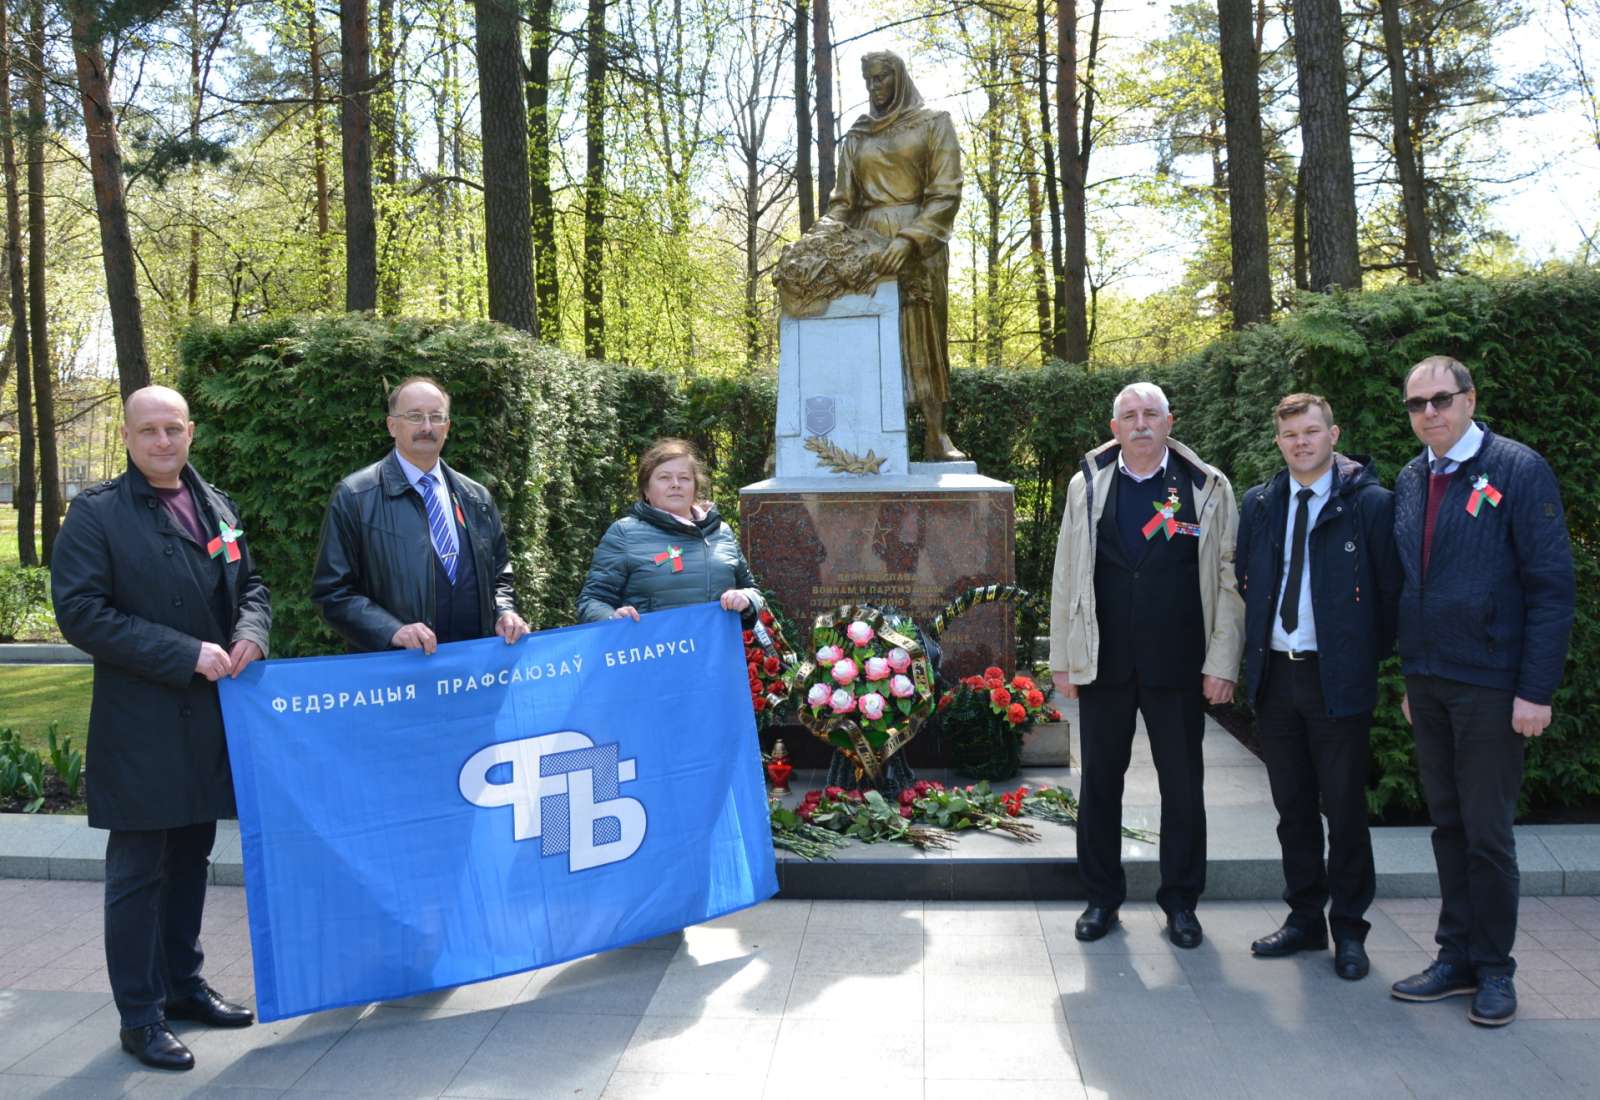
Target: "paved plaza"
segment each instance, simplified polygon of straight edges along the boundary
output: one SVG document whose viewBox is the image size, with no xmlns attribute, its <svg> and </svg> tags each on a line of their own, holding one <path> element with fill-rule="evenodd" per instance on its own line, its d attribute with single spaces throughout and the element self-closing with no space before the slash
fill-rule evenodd
<svg viewBox="0 0 1600 1100">
<path fill-rule="evenodd" d="M 1520 1019 L 1498 1032 L 1470 1026 L 1463 997 L 1431 1005 L 1403 1005 L 1387 997 L 1386 985 L 1428 961 L 1435 900 L 1380 900 L 1373 915 L 1371 977 L 1353 984 L 1335 978 L 1326 953 L 1269 961 L 1248 957 L 1248 941 L 1275 927 L 1283 908 L 1275 902 L 1202 902 L 1205 944 L 1183 952 L 1164 941 L 1157 911 L 1146 902 L 1124 908 L 1124 928 L 1095 944 L 1073 939 L 1079 902 L 773 902 L 636 947 L 399 1003 L 342 1009 L 232 1032 L 175 1025 L 199 1061 L 186 1075 L 149 1072 L 116 1047 L 116 1019 L 103 968 L 99 882 L 0 879 L 0 1100 L 199 1097 L 749 1098 L 838 1096 L 980 1100 L 1069 1100 L 1076 1097 L 1343 1097 L 1592 1098 L 1600 1095 L 1600 898 L 1527 898 L 1518 942 Z M 224 994 L 249 999 L 253 989 L 243 890 L 213 886 L 206 915 L 207 974 Z"/>
</svg>

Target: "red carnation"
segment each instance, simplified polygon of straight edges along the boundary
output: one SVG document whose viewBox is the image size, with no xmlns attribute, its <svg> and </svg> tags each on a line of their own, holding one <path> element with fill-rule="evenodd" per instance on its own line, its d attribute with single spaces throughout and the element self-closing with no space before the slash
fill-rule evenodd
<svg viewBox="0 0 1600 1100">
<path fill-rule="evenodd" d="M 1028 706 L 1037 708 L 1043 705 L 1045 697 L 1042 692 L 1034 689 L 1026 691 L 1026 701 Z"/>
<path fill-rule="evenodd" d="M 1007 708 L 1006 717 L 1007 721 L 1014 725 L 1022 724 L 1027 718 L 1026 711 L 1022 704 L 1014 703 Z"/>
<path fill-rule="evenodd" d="M 964 685 L 974 689 L 983 689 L 985 684 L 982 678 L 974 675 L 962 678 L 961 683 Z"/>
<path fill-rule="evenodd" d="M 768 683 L 767 689 L 770 693 L 780 695 L 786 691 L 785 685 L 780 681 L 773 681 Z"/>
<path fill-rule="evenodd" d="M 1062 715 L 1058 710 L 1051 708 L 1046 712 L 1049 721 L 1054 722 L 1058 722 L 1062 719 Z"/>
<path fill-rule="evenodd" d="M 770 611 L 763 609 L 759 614 L 759 620 L 765 625 L 772 625 L 775 621 L 774 617 Z"/>
<path fill-rule="evenodd" d="M 815 810 L 816 804 L 808 802 L 802 804 L 796 811 L 797 816 L 803 821 L 809 823 Z"/>
<path fill-rule="evenodd" d="M 844 794 L 843 788 L 836 786 L 827 786 L 824 791 L 825 796 L 829 799 L 837 799 Z"/>
<path fill-rule="evenodd" d="M 914 814 L 914 809 L 908 805 L 903 805 L 899 807 L 899 812 L 901 817 L 909 820 L 913 818 Z"/>
<path fill-rule="evenodd" d="M 948 694 L 940 698 L 936 709 L 941 712 L 947 709 L 952 703 L 952 697 Z"/>
<path fill-rule="evenodd" d="M 755 636 L 753 632 L 754 631 L 746 630 L 742 632 L 743 645 L 750 646 L 755 643 Z"/>
<path fill-rule="evenodd" d="M 775 656 L 766 656 L 762 662 L 762 666 L 766 674 L 770 675 L 775 674 L 782 668 L 781 661 Z"/>
<path fill-rule="evenodd" d="M 995 687 L 990 692 L 990 701 L 992 706 L 997 707 L 1006 707 L 1011 704 L 1011 698 L 1009 692 L 1002 687 Z"/>
<path fill-rule="evenodd" d="M 1033 680 L 1025 676 L 1019 674 L 1011 679 L 1011 686 L 1023 691 L 1029 691 L 1034 690 L 1036 686 Z"/>
<path fill-rule="evenodd" d="M 767 699 L 763 696 L 758 694 L 753 697 L 753 706 L 756 713 L 762 712 L 767 707 Z"/>
<path fill-rule="evenodd" d="M 917 792 L 912 788 L 903 788 L 899 794 L 899 803 L 903 806 L 909 806 L 917 799 Z"/>
<path fill-rule="evenodd" d="M 983 676 L 986 680 L 996 678 L 1004 680 L 1004 673 L 999 667 L 993 666 L 989 666 L 983 671 Z"/>
<path fill-rule="evenodd" d="M 821 800 L 822 796 L 822 790 L 813 789 L 806 792 L 803 798 L 803 803 L 815 804 Z"/>
</svg>

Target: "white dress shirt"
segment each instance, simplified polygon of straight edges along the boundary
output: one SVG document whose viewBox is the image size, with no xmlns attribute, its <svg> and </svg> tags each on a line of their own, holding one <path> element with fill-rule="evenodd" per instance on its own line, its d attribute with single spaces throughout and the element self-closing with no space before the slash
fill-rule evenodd
<svg viewBox="0 0 1600 1100">
<path fill-rule="evenodd" d="M 1284 552 L 1280 582 L 1273 605 L 1271 647 L 1275 651 L 1311 652 L 1317 649 L 1311 590 L 1311 551 L 1309 540 L 1321 510 L 1330 498 L 1334 474 L 1331 466 L 1313 485 L 1303 486 L 1291 476 L 1284 542 Z M 1297 494 L 1301 488 L 1310 488 L 1313 494 L 1307 501 L 1308 515 L 1304 569 L 1301 579 L 1297 628 L 1292 634 L 1284 630 L 1281 615 L 1281 606 L 1290 571 L 1295 521 L 1298 504 Z"/>
<path fill-rule="evenodd" d="M 1170 449 L 1164 448 L 1161 461 L 1151 473 L 1144 475 L 1140 475 L 1133 473 L 1126 463 L 1123 451 L 1119 447 L 1117 460 L 1120 472 L 1136 482 L 1143 482 L 1164 474 L 1170 455 Z"/>
<path fill-rule="evenodd" d="M 1477 453 L 1480 448 L 1484 433 L 1484 429 L 1474 421 L 1459 440 L 1443 456 L 1447 461 L 1443 470 L 1434 469 L 1435 457 L 1430 448 L 1424 450 L 1430 465 L 1430 472 L 1452 474 L 1462 463 Z"/>
<path fill-rule="evenodd" d="M 422 493 L 420 483 L 425 477 L 432 480 L 434 491 L 447 518 L 453 519 L 452 504 L 449 488 L 437 461 L 431 471 L 424 471 L 408 461 L 396 450 L 395 455 L 402 470 L 412 487 Z"/>
</svg>

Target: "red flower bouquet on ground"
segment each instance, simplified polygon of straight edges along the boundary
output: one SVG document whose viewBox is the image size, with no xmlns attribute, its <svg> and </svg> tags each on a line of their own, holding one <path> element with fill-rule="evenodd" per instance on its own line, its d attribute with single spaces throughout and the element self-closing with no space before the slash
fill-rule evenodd
<svg viewBox="0 0 1600 1100">
<path fill-rule="evenodd" d="M 1060 712 L 1047 705 L 1046 694 L 1031 677 L 1019 674 L 1008 678 L 1002 669 L 992 665 L 979 675 L 965 677 L 941 698 L 938 705 L 952 748 L 952 764 L 963 774 L 981 779 L 1002 780 L 1016 774 L 1023 735 L 1038 721 L 1059 721 Z"/>
</svg>

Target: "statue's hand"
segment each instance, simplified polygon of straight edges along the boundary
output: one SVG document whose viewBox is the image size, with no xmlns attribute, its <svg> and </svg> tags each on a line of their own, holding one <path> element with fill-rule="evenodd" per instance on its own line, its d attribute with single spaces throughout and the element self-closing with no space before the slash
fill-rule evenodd
<svg viewBox="0 0 1600 1100">
<path fill-rule="evenodd" d="M 897 273 L 914 251 L 910 241 L 903 237 L 896 237 L 884 248 L 878 259 L 877 268 L 880 273 L 885 275 Z"/>
</svg>

